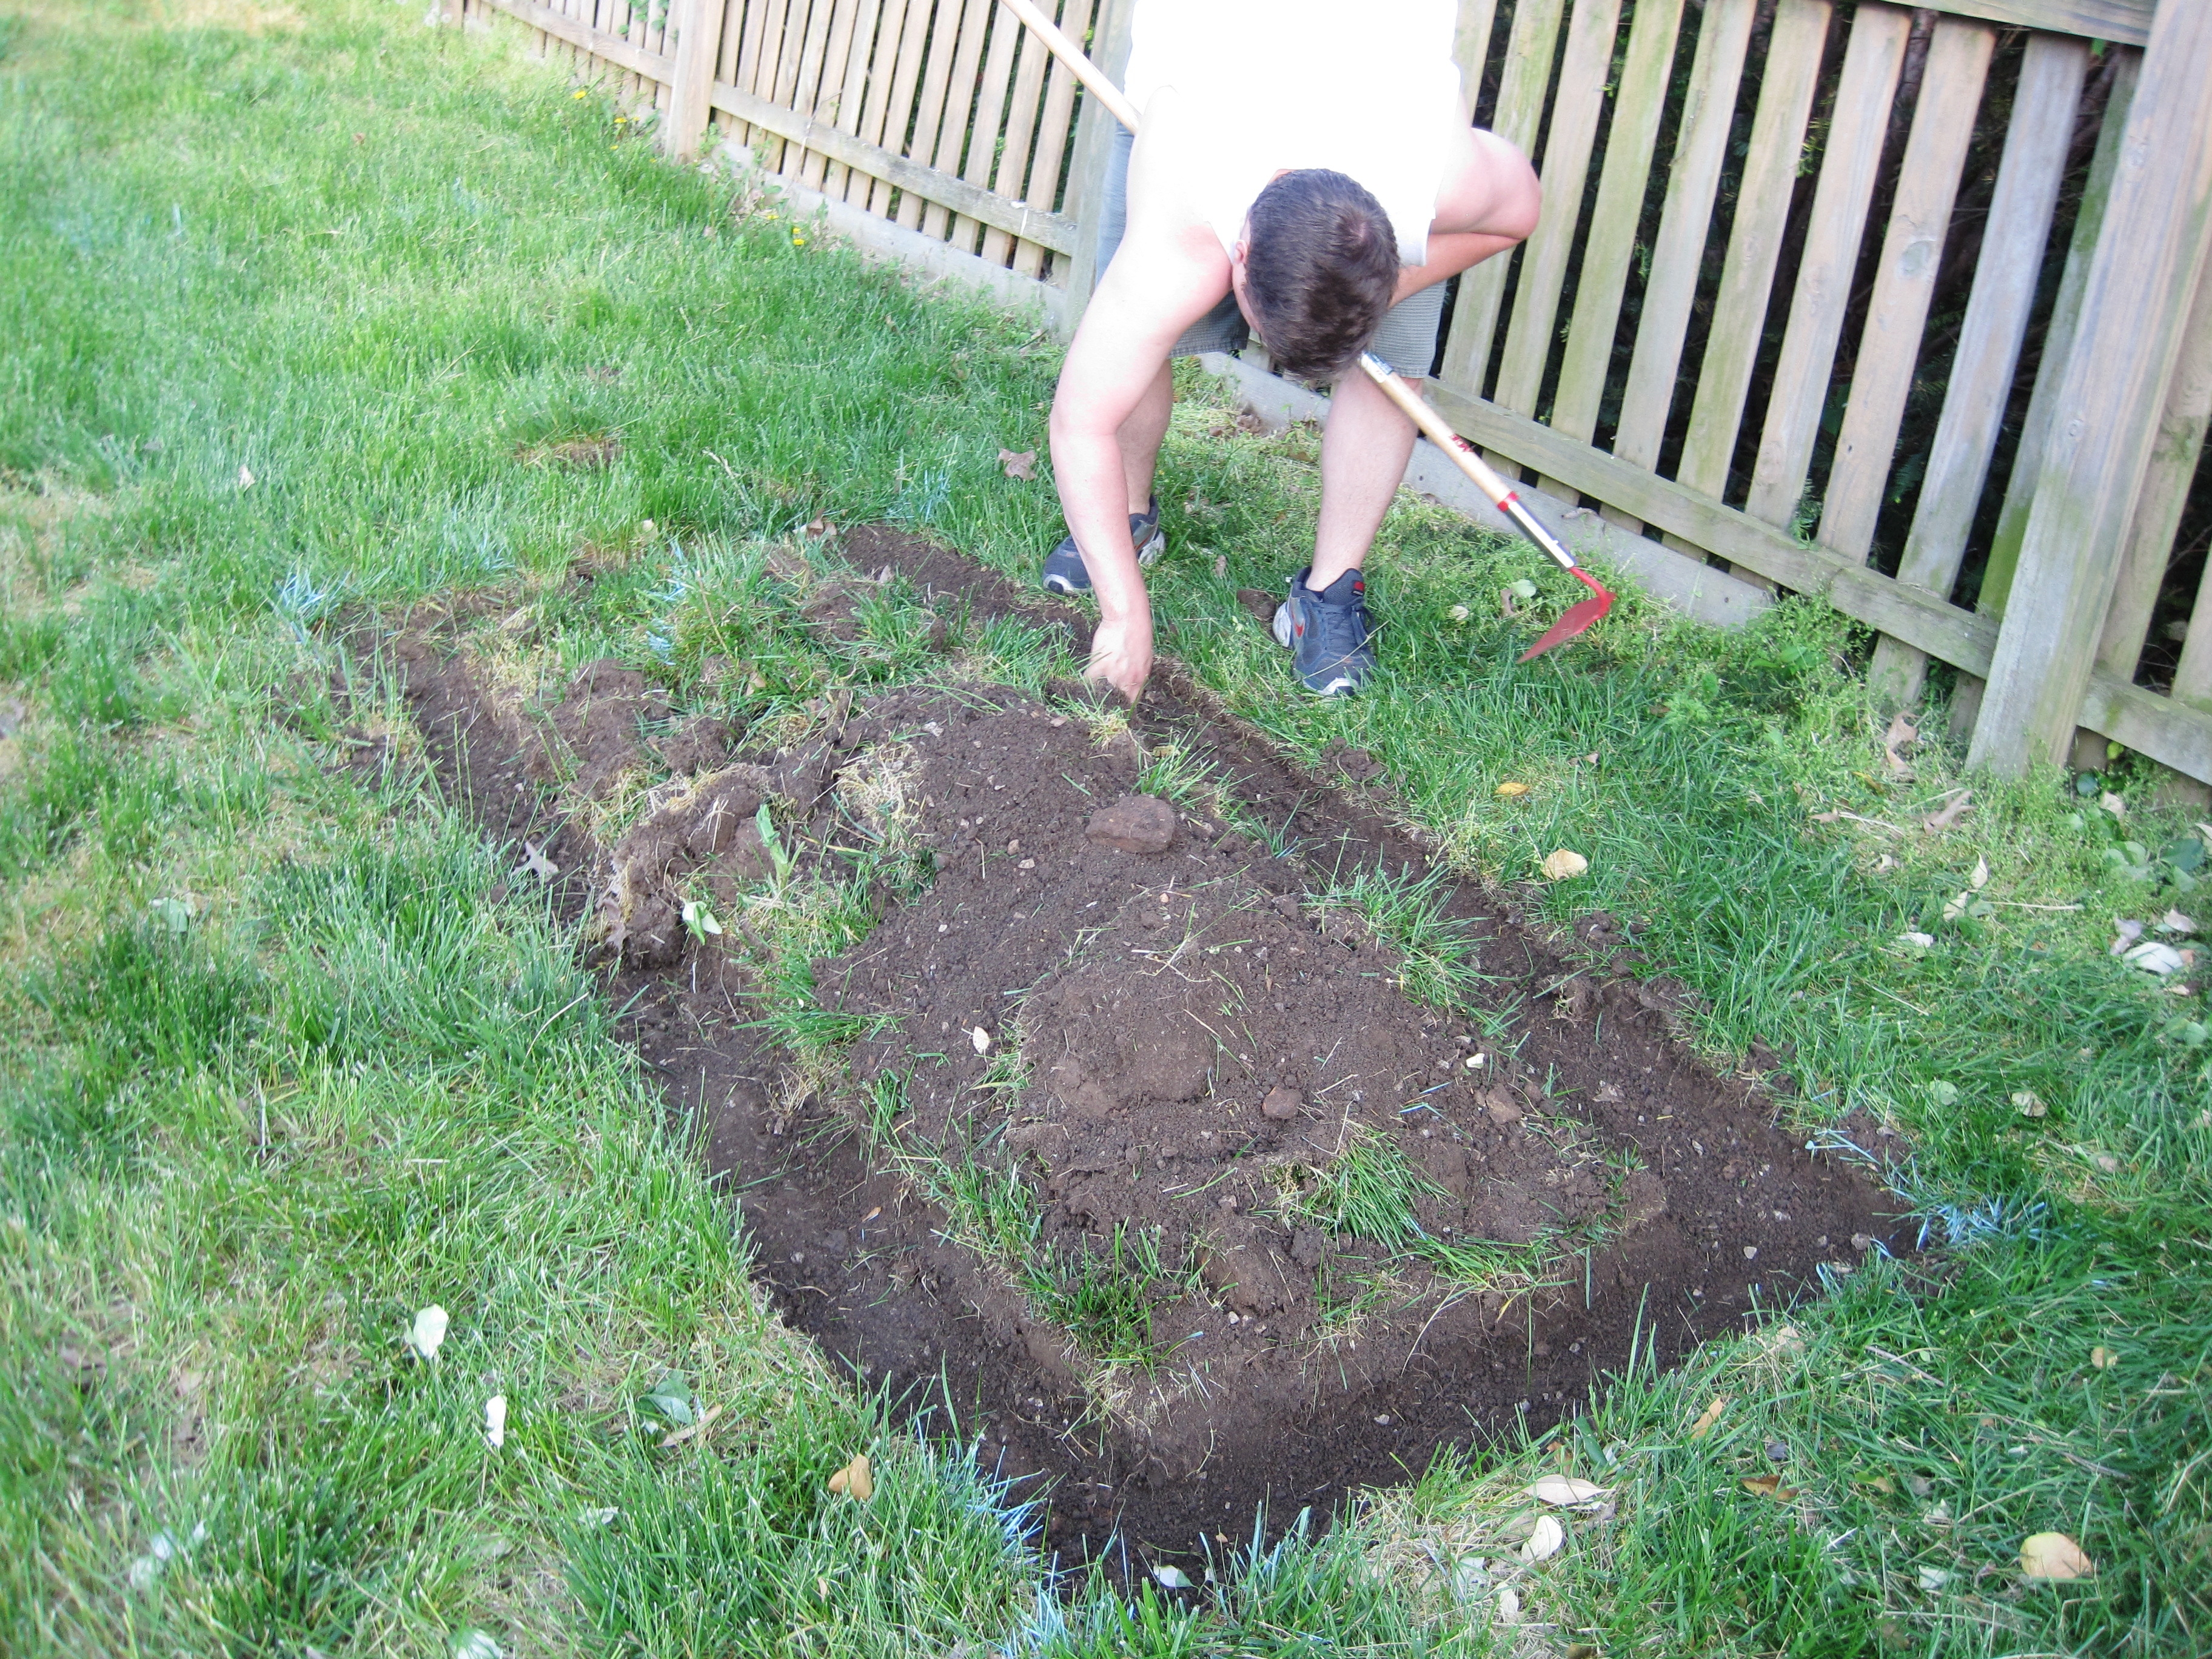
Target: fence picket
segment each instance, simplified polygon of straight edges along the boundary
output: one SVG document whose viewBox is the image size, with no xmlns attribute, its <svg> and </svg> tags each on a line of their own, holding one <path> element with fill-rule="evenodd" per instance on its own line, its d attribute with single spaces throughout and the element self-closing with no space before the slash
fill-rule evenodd
<svg viewBox="0 0 2212 1659">
<path fill-rule="evenodd" d="M 1036 156 L 1030 166 L 1023 189 L 1024 198 L 1045 209 L 1060 207 L 1061 167 L 1075 134 L 1077 83 L 1066 67 L 1054 61 L 1048 72 L 1044 108 Z M 1066 0 L 1059 21 L 1079 39 L 1092 33 L 1103 41 L 1115 20 L 1101 8 L 1113 5 L 1115 0 Z M 1013 267 L 1018 275 L 1042 276 L 1048 251 L 1032 241 L 1017 245 Z"/>
<path fill-rule="evenodd" d="M 1559 300 L 1580 219 L 1589 164 L 1605 99 L 1621 0 L 1575 0 L 1545 149 L 1541 180 L 1541 210 L 1536 228 L 1520 252 L 1521 270 L 1492 399 L 1523 415 L 1534 413 L 1553 341 Z"/>
<path fill-rule="evenodd" d="M 1847 556 L 1865 562 L 1871 547 L 1918 358 L 1929 309 L 1995 43 L 1995 31 L 1982 22 L 1944 19 L 1935 28 L 1865 325 L 1861 337 L 1848 399 L 1826 486 L 1818 540 Z"/>
<path fill-rule="evenodd" d="M 839 130 L 857 136 L 861 130 L 871 60 L 884 8 L 881 0 L 860 0 L 846 47 L 841 85 L 836 96 L 835 119 Z M 844 199 L 851 170 L 848 165 L 831 159 L 824 168 L 818 188 L 834 199 Z"/>
<path fill-rule="evenodd" d="M 1718 499 L 1725 487 L 1765 318 L 1832 15 L 1831 0 L 1778 0 L 1722 277 L 1713 302 L 1712 320 L 1677 479 L 1683 484 Z"/>
<path fill-rule="evenodd" d="M 857 137 L 884 148 L 896 148 L 886 141 L 884 129 L 891 101 L 891 91 L 908 21 L 909 0 L 884 0 L 868 73 Z M 864 172 L 854 171 L 847 173 L 845 199 L 849 203 L 870 208 L 878 182 Z"/>
<path fill-rule="evenodd" d="M 991 185 L 994 192 L 1012 199 L 1024 199 L 1024 185 L 1036 132 L 1036 123 L 1050 55 L 1025 27 L 1019 30 L 1006 131 Z M 1008 263 L 1011 239 L 996 228 L 985 231 L 980 252 L 988 263 L 1000 266 Z"/>
<path fill-rule="evenodd" d="M 2098 665 L 2130 680 L 2135 674 L 2203 450 L 2209 416 L 2212 416 L 2212 275 L 2201 279 L 2121 558 L 2120 569 L 2098 651 Z M 2203 617 L 2207 631 L 2212 631 L 2212 611 Z"/>
<path fill-rule="evenodd" d="M 2077 38 L 2039 33 L 2023 52 L 1999 172 L 1942 413 L 1897 578 L 1945 599 L 1952 593 L 1987 477 L 2029 319 L 2090 59 L 2087 43 Z M 1924 684 L 1927 657 L 1904 642 L 1885 636 L 1877 641 L 1869 672 L 1869 686 L 1879 703 L 1900 708 L 1917 702 Z"/>
<path fill-rule="evenodd" d="M 946 96 L 946 107 L 932 164 L 942 171 L 958 173 L 969 138 L 969 122 L 978 92 L 979 67 L 990 23 L 998 9 L 994 0 L 969 0 L 963 19 Z M 926 207 L 922 228 L 926 234 L 939 240 L 946 237 L 950 215 L 941 204 L 932 203 Z"/>
<path fill-rule="evenodd" d="M 1550 421 L 1555 428 L 1587 441 L 1594 435 L 1613 359 L 1616 331 L 1680 25 L 1683 0 L 1639 0 L 1632 22 L 1589 232 L 1578 273 L 1578 287 Z"/>
<path fill-rule="evenodd" d="M 913 159 L 928 164 L 934 155 L 945 102 L 950 92 L 951 66 L 959 38 L 963 0 L 936 0 L 926 67 L 922 73 L 913 134 L 902 151 Z M 918 197 L 902 196 L 896 216 L 897 223 L 908 228 L 920 228 L 925 204 Z M 996 0 L 967 0 L 974 6 L 993 5 Z"/>
<path fill-rule="evenodd" d="M 1820 173 L 1745 509 L 1765 522 L 1787 527 L 1796 519 L 1824 409 L 1906 48 L 1911 32 L 1911 15 L 1899 8 L 1869 3 L 1856 15 L 1832 110 Z M 1699 483 L 1719 494 L 1717 479 Z"/>
<path fill-rule="evenodd" d="M 1492 131 L 1534 155 L 1565 0 L 1518 0 L 1514 10 L 1504 72 Z M 1474 395 L 1481 394 L 1498 313 L 1514 254 L 1496 256 L 1461 276 L 1453 323 L 1443 357 L 1441 379 Z"/>
<path fill-rule="evenodd" d="M 2117 62 L 2097 143 L 2079 206 L 2059 286 L 2044 334 L 2037 374 L 1984 574 L 1977 608 L 1986 615 L 2003 614 L 2048 442 L 2058 387 L 2070 356 L 2090 268 L 2120 161 L 2121 147 L 2141 70 L 2141 54 L 2124 52 Z"/>
<path fill-rule="evenodd" d="M 988 53 L 982 68 L 965 161 L 960 175 L 980 186 L 989 187 L 1000 160 L 998 144 L 1011 91 L 1018 38 L 1026 33 L 1010 14 L 999 14 L 991 30 Z M 950 242 L 962 251 L 973 251 L 979 226 L 974 219 L 956 216 L 951 222 Z"/>
<path fill-rule="evenodd" d="M 1656 469 L 1678 383 L 1680 360 L 1697 295 L 1698 281 L 1754 18 L 1755 0 L 1711 0 L 1703 15 L 1640 316 L 1612 454 L 1620 460 L 1649 471 Z M 1633 530 L 1641 523 L 1609 503 L 1605 516 Z"/>
</svg>

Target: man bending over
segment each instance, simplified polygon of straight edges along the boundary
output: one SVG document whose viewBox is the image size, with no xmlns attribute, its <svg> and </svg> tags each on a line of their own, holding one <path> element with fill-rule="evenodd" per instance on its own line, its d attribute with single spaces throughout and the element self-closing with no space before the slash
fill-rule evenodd
<svg viewBox="0 0 2212 1659">
<path fill-rule="evenodd" d="M 1322 492 L 1313 562 L 1291 579 L 1273 625 L 1306 689 L 1325 696 L 1356 691 L 1376 665 L 1361 566 L 1410 459 L 1415 428 L 1354 365 L 1371 348 L 1418 386 L 1434 356 L 1445 280 L 1526 238 L 1536 222 L 1540 186 L 1526 159 L 1507 142 L 1469 126 L 1452 52 L 1453 0 L 1139 0 L 1126 89 L 1142 115 L 1140 135 L 1117 134 L 1101 219 L 1098 283 L 1067 356 L 1051 416 L 1051 448 L 1069 537 L 1047 558 L 1044 585 L 1064 593 L 1095 592 L 1101 610 L 1087 673 L 1135 699 L 1153 663 L 1152 618 L 1140 570 L 1165 551 L 1152 478 L 1173 404 L 1170 358 L 1261 342 L 1279 374 L 1335 386 L 1321 455 Z"/>
</svg>

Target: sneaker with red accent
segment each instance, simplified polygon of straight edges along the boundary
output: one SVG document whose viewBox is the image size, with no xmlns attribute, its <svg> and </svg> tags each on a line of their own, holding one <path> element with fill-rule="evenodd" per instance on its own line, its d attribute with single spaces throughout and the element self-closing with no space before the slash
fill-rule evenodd
<svg viewBox="0 0 2212 1659">
<path fill-rule="evenodd" d="M 1347 695 L 1358 691 L 1378 665 L 1372 642 L 1376 632 L 1365 605 L 1364 580 L 1358 568 L 1347 571 L 1318 592 L 1305 586 L 1310 568 L 1290 579 L 1286 600 L 1274 613 L 1273 631 L 1276 641 L 1293 653 L 1295 669 L 1304 688 L 1320 696 Z"/>
</svg>

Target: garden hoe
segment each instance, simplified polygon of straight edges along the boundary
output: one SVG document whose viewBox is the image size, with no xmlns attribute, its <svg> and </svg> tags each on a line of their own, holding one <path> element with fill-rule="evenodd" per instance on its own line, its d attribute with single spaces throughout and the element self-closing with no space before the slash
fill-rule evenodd
<svg viewBox="0 0 2212 1659">
<path fill-rule="evenodd" d="M 1363 352 L 1358 364 L 1393 402 L 1449 456 L 1503 514 L 1547 556 L 1590 590 L 1590 596 L 1570 607 L 1519 659 L 1525 662 L 1587 630 L 1610 611 L 1614 596 L 1580 567 L 1571 552 L 1537 520 L 1507 483 L 1380 357 Z M 1135 132 L 1139 114 L 1124 94 L 1031 0 L 1000 0 L 1126 128 Z"/>
</svg>

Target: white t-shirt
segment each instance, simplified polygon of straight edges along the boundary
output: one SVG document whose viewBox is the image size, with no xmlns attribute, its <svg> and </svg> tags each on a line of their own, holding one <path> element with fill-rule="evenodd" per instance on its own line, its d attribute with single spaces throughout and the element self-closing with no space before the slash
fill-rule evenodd
<svg viewBox="0 0 2212 1659">
<path fill-rule="evenodd" d="M 1459 71 L 1452 56 L 1455 0 L 1138 0 L 1125 90 L 1141 113 L 1157 90 L 1174 87 L 1202 137 L 1188 162 L 1192 193 L 1227 251 L 1238 240 L 1249 204 L 1279 169 L 1327 168 L 1352 177 L 1374 195 L 1392 220 L 1402 264 L 1421 264 L 1453 136 L 1465 126 Z"/>
</svg>

